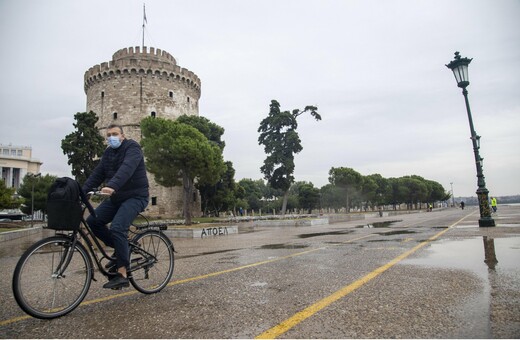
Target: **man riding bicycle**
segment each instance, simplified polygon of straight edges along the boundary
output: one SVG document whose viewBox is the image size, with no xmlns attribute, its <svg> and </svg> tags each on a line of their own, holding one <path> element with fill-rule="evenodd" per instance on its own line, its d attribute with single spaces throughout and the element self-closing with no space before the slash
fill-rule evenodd
<svg viewBox="0 0 520 340">
<path fill-rule="evenodd" d="M 140 145 L 134 140 L 126 139 L 122 127 L 116 124 L 112 124 L 107 127 L 107 140 L 108 146 L 103 155 L 100 162 L 83 186 L 83 191 L 88 192 L 104 183 L 101 193 L 111 197 L 103 202 L 95 209 L 96 216 L 91 215 L 87 218 L 87 222 L 96 236 L 108 246 L 114 248 L 115 252 L 116 262 L 107 265 L 114 274 L 112 278 L 102 288 L 116 289 L 130 286 L 127 277 L 127 268 L 130 263 L 129 255 L 128 234 L 129 227 L 138 214 L 146 209 L 149 199 L 149 187 L 143 155 Z M 111 222 L 110 230 L 106 225 Z"/>
</svg>

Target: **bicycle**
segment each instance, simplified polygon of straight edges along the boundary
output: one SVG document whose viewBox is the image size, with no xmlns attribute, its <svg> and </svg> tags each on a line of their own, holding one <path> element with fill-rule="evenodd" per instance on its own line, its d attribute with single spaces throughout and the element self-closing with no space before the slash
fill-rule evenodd
<svg viewBox="0 0 520 340">
<path fill-rule="evenodd" d="M 15 269 L 12 284 L 15 300 L 23 311 L 32 316 L 41 319 L 52 319 L 66 315 L 78 307 L 88 293 L 92 281 L 96 281 L 94 274 L 93 258 L 100 273 L 108 278 L 112 274 L 102 264 L 102 260 L 115 261 L 114 257 L 110 256 L 95 236 L 83 217 L 88 203 L 90 212 L 92 208 L 88 202 L 82 204 L 82 214 L 80 227 L 71 231 L 56 231 L 55 235 L 38 241 L 26 250 L 18 262 Z M 146 222 L 140 225 L 132 225 L 129 231 L 130 265 L 127 271 L 129 281 L 136 290 L 145 294 L 152 294 L 161 291 L 169 282 L 173 274 L 174 266 L 174 247 L 172 241 L 162 232 L 168 228 L 165 224 L 151 225 L 145 215 L 139 214 Z M 95 246 L 99 250 L 100 254 L 96 251 Z"/>
</svg>

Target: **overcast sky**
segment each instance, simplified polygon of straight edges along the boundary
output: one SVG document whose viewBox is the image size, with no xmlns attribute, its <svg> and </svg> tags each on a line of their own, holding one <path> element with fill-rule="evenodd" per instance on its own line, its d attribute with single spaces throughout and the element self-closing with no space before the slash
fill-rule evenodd
<svg viewBox="0 0 520 340">
<path fill-rule="evenodd" d="M 325 0 L 225 0 L 147 0 L 145 45 L 166 50 L 176 58 L 179 65 L 197 74 L 202 83 L 200 114 L 225 128 L 225 159 L 233 162 L 237 181 L 243 178 L 261 179 L 260 168 L 266 156 L 258 142 L 258 124 L 268 114 L 270 101 L 275 98 L 285 111 L 316 104 L 323 120 L 317 122 L 310 116 L 300 116 L 298 130 L 304 150 L 296 156 L 296 181 L 311 181 L 317 188 L 327 184 L 330 167 L 350 167 L 364 175 L 378 173 L 387 178 L 416 175 L 439 182 L 449 191 L 452 182 L 455 196 L 474 196 L 477 188 L 474 158 L 464 99 L 451 71 L 444 66 L 452 60 L 455 51 L 460 51 L 462 56 L 471 58 L 469 96 L 476 131 L 481 137 L 481 155 L 484 159 L 484 172 L 490 195 L 520 195 L 520 0 L 492 0 L 355 1 Z M 94 65 L 111 60 L 114 52 L 122 48 L 141 45 L 142 33 L 143 1 L 130 0 L 90 1 L 50 0 L 0 0 L 1 64 L 4 68 L 0 93 L 0 144 L 32 146 L 33 156 L 43 162 L 41 172 L 70 177 L 70 169 L 60 147 L 61 139 L 73 130 L 73 115 L 87 110 L 83 84 L 84 72 Z"/>
</svg>

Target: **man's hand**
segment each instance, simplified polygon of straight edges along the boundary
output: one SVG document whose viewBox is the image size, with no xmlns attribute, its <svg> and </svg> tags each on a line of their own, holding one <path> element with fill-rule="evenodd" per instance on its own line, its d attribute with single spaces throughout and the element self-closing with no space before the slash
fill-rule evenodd
<svg viewBox="0 0 520 340">
<path fill-rule="evenodd" d="M 101 193 L 106 195 L 111 196 L 113 193 L 114 195 L 115 190 L 112 188 L 108 187 L 104 187 L 101 189 Z"/>
</svg>

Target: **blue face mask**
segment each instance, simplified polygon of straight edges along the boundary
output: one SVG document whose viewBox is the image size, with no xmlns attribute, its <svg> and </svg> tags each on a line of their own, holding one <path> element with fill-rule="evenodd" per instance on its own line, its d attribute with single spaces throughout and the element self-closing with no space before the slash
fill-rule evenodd
<svg viewBox="0 0 520 340">
<path fill-rule="evenodd" d="M 121 146 L 121 141 L 118 136 L 111 136 L 107 138 L 107 140 L 108 144 L 111 148 L 116 149 Z"/>
</svg>

